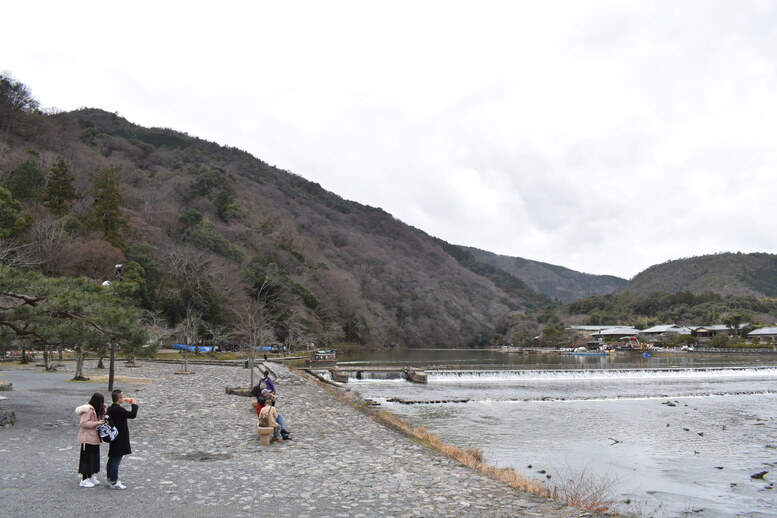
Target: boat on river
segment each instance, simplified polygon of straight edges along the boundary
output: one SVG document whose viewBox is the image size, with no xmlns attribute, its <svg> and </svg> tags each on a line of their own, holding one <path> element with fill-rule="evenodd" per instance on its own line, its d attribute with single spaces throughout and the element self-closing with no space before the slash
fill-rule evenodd
<svg viewBox="0 0 777 518">
<path fill-rule="evenodd" d="M 640 342 L 638 338 L 634 336 L 631 336 L 626 343 L 617 345 L 615 348 L 615 351 L 622 352 L 638 352 L 642 353 L 651 348 L 646 344 Z"/>
</svg>

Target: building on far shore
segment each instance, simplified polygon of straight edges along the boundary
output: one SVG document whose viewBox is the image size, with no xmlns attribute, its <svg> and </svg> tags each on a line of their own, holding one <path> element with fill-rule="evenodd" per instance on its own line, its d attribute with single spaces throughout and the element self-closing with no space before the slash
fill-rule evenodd
<svg viewBox="0 0 777 518">
<path fill-rule="evenodd" d="M 583 337 L 588 338 L 592 338 L 596 334 L 604 330 L 612 328 L 616 326 L 608 325 L 572 325 L 567 328 L 571 330 L 580 333 Z"/>
<path fill-rule="evenodd" d="M 591 337 L 602 340 L 617 340 L 639 335 L 639 330 L 630 326 L 621 326 L 619 327 L 613 327 L 605 329 L 593 334 Z"/>
<path fill-rule="evenodd" d="M 734 329 L 733 329 L 727 325 L 717 324 L 718 325 L 701 326 L 693 328 L 696 338 L 711 338 L 716 336 L 719 334 L 726 334 L 731 335 L 735 333 Z M 742 323 L 738 328 L 741 329 L 750 325 L 749 323 Z"/>
<path fill-rule="evenodd" d="M 777 327 L 763 327 L 750 332 L 746 335 L 748 339 L 758 338 L 763 341 L 771 343 L 777 342 Z"/>
<path fill-rule="evenodd" d="M 729 335 L 741 334 L 737 331 L 752 325 L 749 323 L 742 323 L 737 330 L 727 325 L 721 324 L 702 326 L 681 326 L 674 324 L 657 325 L 646 329 L 640 330 L 632 326 L 574 325 L 567 328 L 578 333 L 592 342 L 616 341 L 638 336 L 648 340 L 659 340 L 679 335 L 693 335 L 697 340 L 705 341 L 722 334 Z M 749 339 L 758 338 L 769 343 L 777 343 L 777 327 L 763 327 L 742 335 Z"/>
<path fill-rule="evenodd" d="M 688 335 L 692 333 L 692 329 L 688 327 L 675 325 L 676 324 L 671 324 L 667 325 L 659 325 L 639 331 L 639 334 L 647 338 L 655 338 L 672 334 L 675 335 Z"/>
</svg>

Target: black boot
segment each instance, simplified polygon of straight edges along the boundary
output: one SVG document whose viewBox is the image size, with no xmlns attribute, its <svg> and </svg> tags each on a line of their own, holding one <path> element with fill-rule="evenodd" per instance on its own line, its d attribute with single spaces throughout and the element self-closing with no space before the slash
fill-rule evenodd
<svg viewBox="0 0 777 518">
<path fill-rule="evenodd" d="M 282 429 L 281 432 L 280 432 L 283 439 L 284 440 L 292 440 L 288 431 L 284 429 Z"/>
</svg>

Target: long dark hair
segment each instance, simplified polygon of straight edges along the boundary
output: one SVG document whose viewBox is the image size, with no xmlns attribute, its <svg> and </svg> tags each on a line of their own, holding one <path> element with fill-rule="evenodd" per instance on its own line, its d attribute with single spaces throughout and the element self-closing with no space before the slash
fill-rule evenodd
<svg viewBox="0 0 777 518">
<path fill-rule="evenodd" d="M 103 394 L 97 392 L 94 393 L 89 401 L 89 403 L 95 410 L 98 419 L 103 417 L 105 410 L 105 400 Z"/>
</svg>

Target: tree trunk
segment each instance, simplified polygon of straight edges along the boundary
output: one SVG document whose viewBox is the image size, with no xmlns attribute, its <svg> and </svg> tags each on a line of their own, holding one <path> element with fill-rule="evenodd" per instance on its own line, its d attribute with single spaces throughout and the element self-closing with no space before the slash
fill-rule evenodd
<svg viewBox="0 0 777 518">
<path fill-rule="evenodd" d="M 27 359 L 26 351 L 24 347 L 22 347 L 21 352 L 21 358 L 20 362 L 21 364 L 25 364 L 29 363 Z"/>
<path fill-rule="evenodd" d="M 64 359 L 64 355 L 63 348 L 64 347 L 60 346 L 58 348 L 58 357 L 59 361 L 63 361 Z"/>
<path fill-rule="evenodd" d="M 45 346 L 43 351 L 44 365 L 45 371 L 49 371 L 53 370 L 51 363 L 51 359 L 50 356 L 51 355 L 50 348 L 49 346 Z"/>
<path fill-rule="evenodd" d="M 184 349 L 184 367 L 183 372 L 189 373 L 188 372 L 188 352 L 189 336 L 187 335 L 185 336 Z"/>
<path fill-rule="evenodd" d="M 79 381 L 83 381 L 87 379 L 83 375 L 83 368 L 85 353 L 82 349 L 77 352 L 76 365 L 76 371 L 73 380 Z"/>
</svg>

